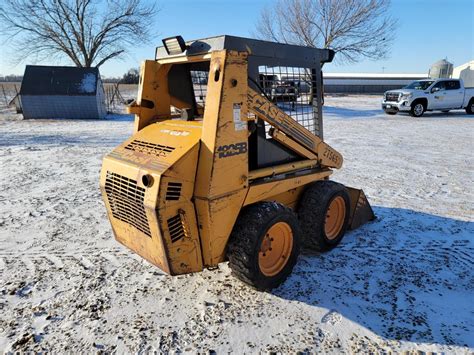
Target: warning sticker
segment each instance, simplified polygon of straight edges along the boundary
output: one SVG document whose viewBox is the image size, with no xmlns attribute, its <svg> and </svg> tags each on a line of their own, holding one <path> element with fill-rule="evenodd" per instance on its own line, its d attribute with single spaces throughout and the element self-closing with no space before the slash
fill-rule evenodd
<svg viewBox="0 0 474 355">
<path fill-rule="evenodd" d="M 241 104 L 239 104 L 235 103 L 234 105 L 233 103 L 233 116 L 234 126 L 236 131 L 240 131 L 246 129 L 246 122 L 242 121 L 241 118 Z"/>
</svg>

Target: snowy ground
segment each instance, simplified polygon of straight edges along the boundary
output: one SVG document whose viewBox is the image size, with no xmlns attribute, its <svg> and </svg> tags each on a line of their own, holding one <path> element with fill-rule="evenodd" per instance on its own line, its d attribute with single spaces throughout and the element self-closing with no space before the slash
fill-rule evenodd
<svg viewBox="0 0 474 355">
<path fill-rule="evenodd" d="M 168 277 L 114 241 L 98 189 L 98 178 L 102 157 L 132 133 L 132 122 L 128 116 L 115 116 L 103 121 L 23 120 L 9 110 L 3 110 L 0 119 L 0 350 L 105 351 L 131 352 L 155 350 L 236 352 L 279 351 L 311 351 L 340 353 L 418 350 L 454 353 L 471 353 L 474 349 L 474 199 L 473 182 L 474 120 L 462 111 L 447 114 L 431 113 L 418 120 L 405 115 L 387 116 L 380 111 L 378 97 L 363 96 L 327 97 L 325 111 L 325 135 L 328 142 L 344 155 L 344 168 L 335 174 L 336 180 L 365 190 L 378 217 L 376 221 L 348 234 L 339 247 L 326 254 L 301 256 L 293 273 L 284 285 L 270 293 L 257 292 L 234 278 L 225 263 L 217 270 L 176 277 Z"/>
</svg>

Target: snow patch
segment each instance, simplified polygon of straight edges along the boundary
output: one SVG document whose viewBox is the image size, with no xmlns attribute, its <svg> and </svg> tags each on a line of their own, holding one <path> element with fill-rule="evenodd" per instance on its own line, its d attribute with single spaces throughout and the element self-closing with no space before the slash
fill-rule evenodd
<svg viewBox="0 0 474 355">
<path fill-rule="evenodd" d="M 473 277 L 474 259 L 473 118 L 458 110 L 447 113 L 429 112 L 417 120 L 405 114 L 386 116 L 380 106 L 381 96 L 328 96 L 324 108 L 324 131 L 327 142 L 344 155 L 344 167 L 334 173 L 334 180 L 364 190 L 377 216 L 377 220 L 348 233 L 338 247 L 327 253 L 301 255 L 293 272 L 283 285 L 270 293 L 258 292 L 236 279 L 226 263 L 211 271 L 170 277 L 115 241 L 98 187 L 98 177 L 103 157 L 133 134 L 133 115 L 110 115 L 103 120 L 24 120 L 11 109 L 0 109 L 0 287 L 0 352 L 61 351 L 73 349 L 81 352 L 102 349 L 106 352 L 198 352 L 237 353 L 280 352 L 346 353 L 431 352 L 465 354 L 474 352 L 474 281 Z M 122 93 L 126 99 L 136 97 L 136 86 Z"/>
<path fill-rule="evenodd" d="M 84 75 L 79 86 L 79 92 L 84 93 L 94 93 L 96 89 L 96 77 L 93 73 L 89 73 Z"/>
</svg>

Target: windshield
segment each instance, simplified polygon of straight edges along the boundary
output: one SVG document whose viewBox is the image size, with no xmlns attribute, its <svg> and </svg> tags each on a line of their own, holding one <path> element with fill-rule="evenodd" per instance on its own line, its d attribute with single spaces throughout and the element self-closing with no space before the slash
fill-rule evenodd
<svg viewBox="0 0 474 355">
<path fill-rule="evenodd" d="M 434 81 L 415 81 L 408 85 L 409 86 L 404 87 L 405 89 L 424 90 L 428 88 Z"/>
</svg>

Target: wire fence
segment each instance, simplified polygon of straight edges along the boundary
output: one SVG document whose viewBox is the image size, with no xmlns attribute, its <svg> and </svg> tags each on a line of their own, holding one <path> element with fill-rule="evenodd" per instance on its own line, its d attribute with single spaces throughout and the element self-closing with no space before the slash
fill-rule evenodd
<svg viewBox="0 0 474 355">
<path fill-rule="evenodd" d="M 21 112 L 21 103 L 19 99 L 19 93 L 21 85 L 20 83 L 2 83 L 0 86 L 0 96 L 1 94 L 0 102 L 0 106 L 2 109 L 9 108 L 16 108 L 17 112 Z"/>
</svg>

